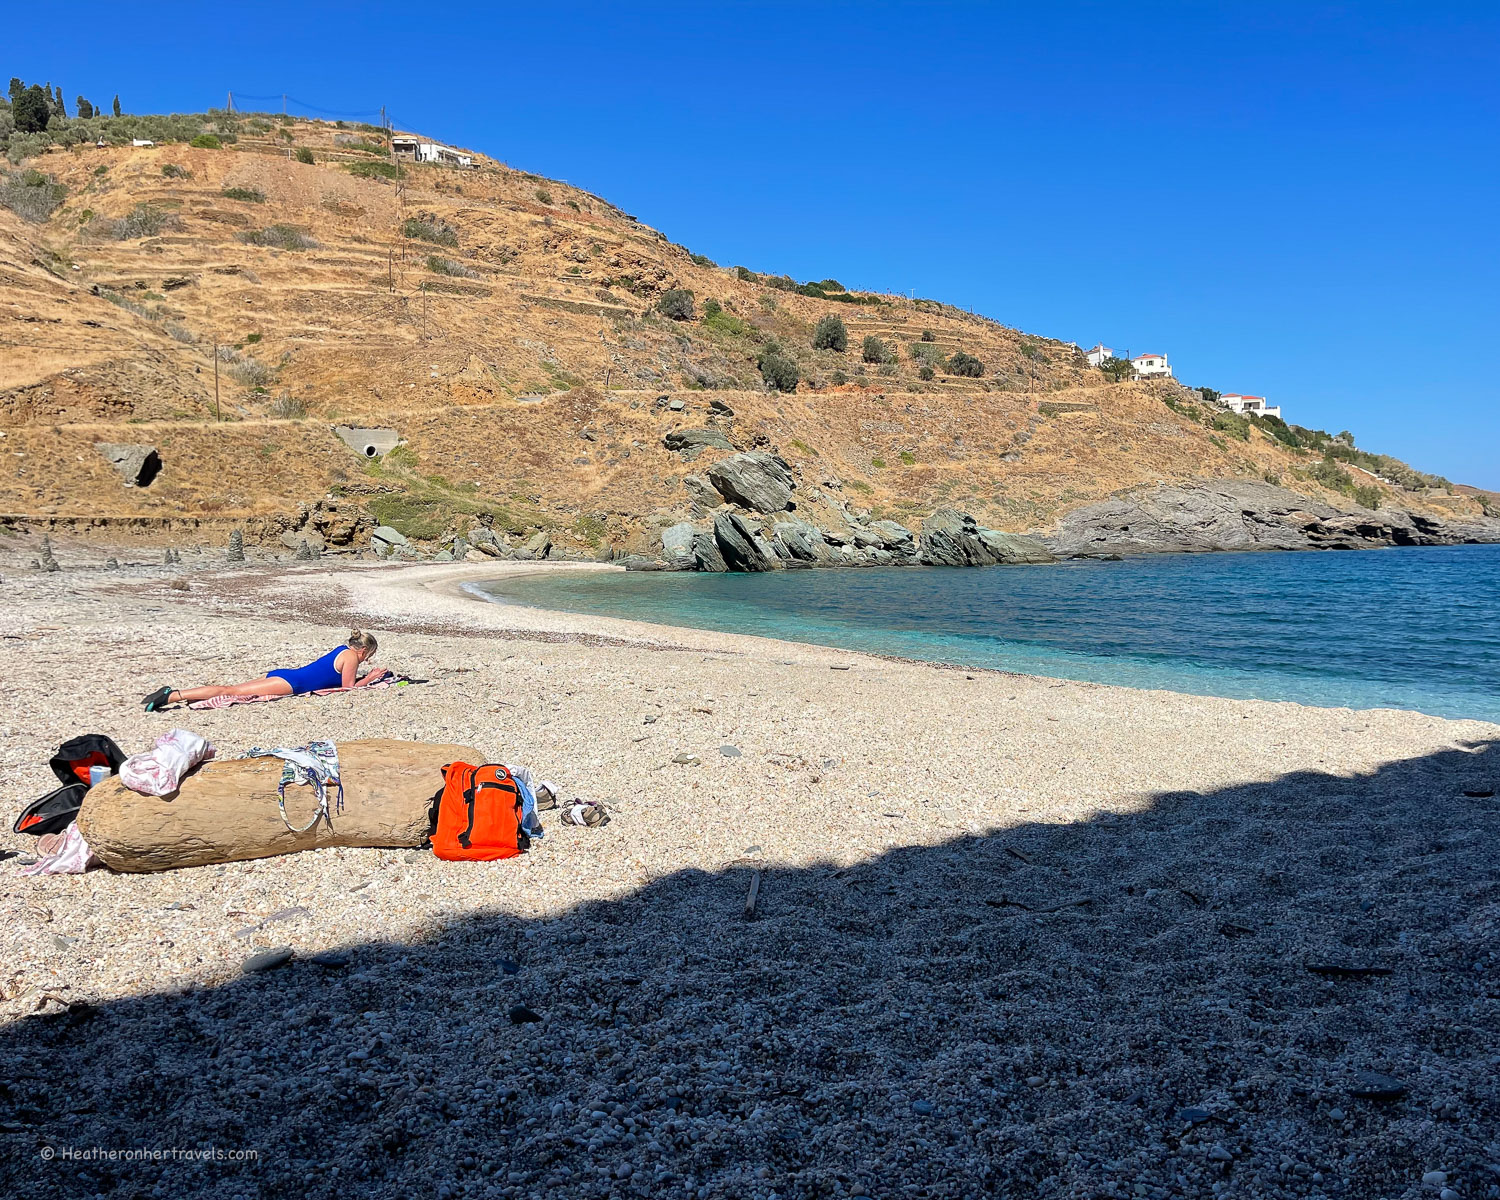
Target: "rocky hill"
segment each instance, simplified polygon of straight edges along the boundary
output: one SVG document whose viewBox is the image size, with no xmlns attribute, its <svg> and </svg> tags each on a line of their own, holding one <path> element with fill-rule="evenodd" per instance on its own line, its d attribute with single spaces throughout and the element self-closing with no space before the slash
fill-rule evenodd
<svg viewBox="0 0 1500 1200">
<path fill-rule="evenodd" d="M 382 130 L 260 116 L 171 117 L 169 145 L 122 146 L 124 125 L 78 122 L 70 145 L 26 143 L 0 189 L 0 517 L 13 526 L 203 540 L 241 526 L 251 539 L 361 546 L 377 522 L 432 548 L 480 523 L 517 543 L 542 532 L 559 553 L 660 552 L 662 531 L 704 515 L 721 498 L 701 489 L 706 470 L 741 451 L 779 455 L 802 494 L 869 523 L 888 519 L 913 529 L 937 509 L 958 509 L 989 530 L 1053 532 L 1068 513 L 1131 489 L 1208 478 L 1277 484 L 1319 505 L 1350 513 L 1374 506 L 1476 529 L 1493 500 L 1356 453 L 1325 435 L 1232 416 L 1175 382 L 1111 383 L 1066 343 L 1029 335 L 935 302 L 847 292 L 832 279 L 808 286 L 710 262 L 597 197 L 474 154 L 474 169 L 393 162 Z M 371 455 L 335 426 L 395 431 Z"/>
</svg>

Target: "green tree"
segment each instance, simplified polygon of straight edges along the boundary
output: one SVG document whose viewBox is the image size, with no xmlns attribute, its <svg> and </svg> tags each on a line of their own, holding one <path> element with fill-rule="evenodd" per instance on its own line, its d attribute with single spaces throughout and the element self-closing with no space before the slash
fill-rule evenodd
<svg viewBox="0 0 1500 1200">
<path fill-rule="evenodd" d="M 978 378 L 982 376 L 984 367 L 980 359 L 963 351 L 957 351 L 949 358 L 949 372 L 954 375 L 971 378 Z"/>
<path fill-rule="evenodd" d="M 816 349 L 830 349 L 841 353 L 847 351 L 848 341 L 848 332 L 844 323 L 837 315 L 827 314 L 820 318 L 815 328 L 812 345 Z"/>
<path fill-rule="evenodd" d="M 865 363 L 882 364 L 891 360 L 884 342 L 878 337 L 872 334 L 865 337 L 862 344 L 862 358 Z"/>
<path fill-rule="evenodd" d="M 25 90 L 25 84 L 19 77 L 12 77 L 9 84 L 9 102 L 13 107 L 20 96 Z"/>
<path fill-rule="evenodd" d="M 119 97 L 117 93 L 113 99 L 112 111 L 114 116 L 118 117 L 122 115 L 122 111 Z"/>
<path fill-rule="evenodd" d="M 1209 387 L 1199 387 L 1198 390 L 1202 398 L 1205 402 L 1212 403 L 1217 402 L 1221 397 L 1221 393 Z"/>
<path fill-rule="evenodd" d="M 759 368 L 766 385 L 776 391 L 789 393 L 795 391 L 798 383 L 798 373 L 796 365 L 777 350 L 769 350 L 760 359 Z"/>
<path fill-rule="evenodd" d="M 64 119 L 67 119 L 65 104 L 61 87 L 58 84 L 55 89 L 55 115 Z"/>
<path fill-rule="evenodd" d="M 90 102 L 80 95 L 76 99 L 76 114 L 79 119 L 90 119 L 94 114 Z"/>
<path fill-rule="evenodd" d="M 1117 383 L 1129 378 L 1133 371 L 1132 364 L 1127 360 L 1112 356 L 1102 361 L 1099 368 L 1106 377 Z"/>
<path fill-rule="evenodd" d="M 665 292 L 658 301 L 656 307 L 662 314 L 675 321 L 685 321 L 694 319 L 695 314 L 693 293 L 687 289 L 673 288 Z"/>
<path fill-rule="evenodd" d="M 933 367 L 925 363 L 918 369 L 918 375 L 921 380 L 933 380 L 935 373 Z"/>
<path fill-rule="evenodd" d="M 13 107 L 13 118 L 17 132 L 25 133 L 38 133 L 46 130 L 51 119 L 51 111 L 45 94 L 39 85 L 30 85 L 18 98 Z"/>
</svg>

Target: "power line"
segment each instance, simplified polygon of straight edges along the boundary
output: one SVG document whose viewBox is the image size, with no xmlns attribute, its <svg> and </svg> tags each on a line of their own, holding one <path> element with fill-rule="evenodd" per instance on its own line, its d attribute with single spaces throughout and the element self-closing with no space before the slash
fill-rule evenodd
<svg viewBox="0 0 1500 1200">
<path fill-rule="evenodd" d="M 325 108 L 312 104 L 292 95 L 283 93 L 271 94 L 253 94 L 236 89 L 237 103 L 241 104 L 243 113 L 243 102 L 247 100 L 285 104 L 293 104 L 301 108 L 326 116 L 353 118 L 362 118 L 380 115 L 380 109 L 364 110 L 338 110 Z"/>
</svg>

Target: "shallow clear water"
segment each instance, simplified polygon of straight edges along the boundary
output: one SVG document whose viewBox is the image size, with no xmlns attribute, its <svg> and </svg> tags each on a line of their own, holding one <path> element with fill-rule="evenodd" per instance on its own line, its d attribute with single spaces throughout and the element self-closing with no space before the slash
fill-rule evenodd
<svg viewBox="0 0 1500 1200">
<path fill-rule="evenodd" d="M 1500 545 L 1370 551 L 1193 555 L 1024 567 L 794 571 L 747 575 L 565 572 L 481 585 L 497 598 L 536 606 L 788 639 L 945 662 L 1123 685 L 1331 706 L 1409 708 L 1436 715 L 1500 721 Z"/>
</svg>

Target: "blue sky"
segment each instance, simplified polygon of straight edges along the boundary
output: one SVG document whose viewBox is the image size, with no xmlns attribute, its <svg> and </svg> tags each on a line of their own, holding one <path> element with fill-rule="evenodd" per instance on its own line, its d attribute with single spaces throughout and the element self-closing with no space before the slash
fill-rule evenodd
<svg viewBox="0 0 1500 1200">
<path fill-rule="evenodd" d="M 159 4 L 139 20 L 121 18 L 119 5 L 79 0 L 67 6 L 67 24 L 96 34 L 62 39 L 55 21 L 10 23 L 1 73 L 54 82 L 103 104 L 118 90 L 128 111 L 195 111 L 237 94 L 296 97 L 291 108 L 354 115 L 388 106 L 400 124 L 594 191 L 719 262 L 943 299 L 1044 336 L 1168 353 L 1185 383 L 1266 395 L 1298 423 L 1355 433 L 1360 445 L 1464 481 L 1500 489 L 1499 234 L 1500 5 L 1486 4 L 1047 4 L 301 5 L 297 9 Z"/>
</svg>

